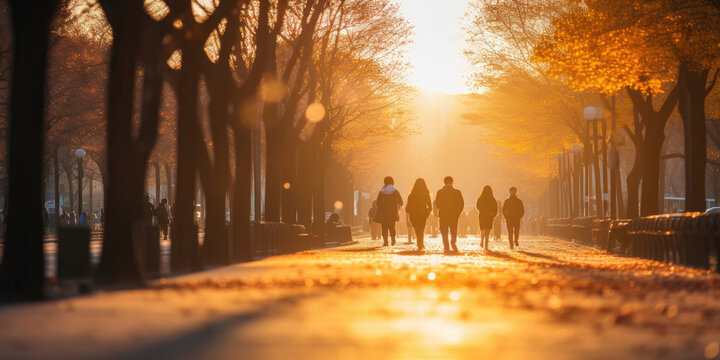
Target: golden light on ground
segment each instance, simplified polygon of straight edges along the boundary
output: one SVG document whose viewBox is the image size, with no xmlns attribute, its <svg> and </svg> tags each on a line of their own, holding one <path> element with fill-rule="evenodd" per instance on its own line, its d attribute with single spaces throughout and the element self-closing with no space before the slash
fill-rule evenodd
<svg viewBox="0 0 720 360">
<path fill-rule="evenodd" d="M 458 301 L 461 297 L 461 295 L 459 291 L 454 290 L 450 292 L 449 296 L 450 300 L 454 301 Z"/>
<path fill-rule="evenodd" d="M 312 123 L 316 123 L 322 121 L 326 115 L 326 109 L 322 104 L 318 102 L 314 102 L 307 107 L 305 114 L 306 119 Z"/>
</svg>

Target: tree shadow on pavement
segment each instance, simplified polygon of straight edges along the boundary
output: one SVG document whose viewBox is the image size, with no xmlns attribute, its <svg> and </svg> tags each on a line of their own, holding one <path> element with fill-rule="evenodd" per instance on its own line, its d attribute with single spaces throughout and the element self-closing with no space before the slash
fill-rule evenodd
<svg viewBox="0 0 720 360">
<path fill-rule="evenodd" d="M 237 330 L 253 322 L 269 316 L 276 316 L 285 309 L 290 310 L 298 303 L 313 295 L 296 295 L 283 297 L 265 304 L 259 308 L 238 314 L 230 315 L 206 322 L 194 327 L 137 347 L 129 349 L 121 353 L 98 357 L 107 360 L 142 359 L 204 358 L 203 353 L 216 346 L 218 341 L 222 340 L 229 332 Z"/>
</svg>

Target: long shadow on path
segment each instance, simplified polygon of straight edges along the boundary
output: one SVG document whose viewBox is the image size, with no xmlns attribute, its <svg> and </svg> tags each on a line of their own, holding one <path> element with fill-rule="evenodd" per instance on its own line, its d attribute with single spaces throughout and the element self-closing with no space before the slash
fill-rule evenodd
<svg viewBox="0 0 720 360">
<path fill-rule="evenodd" d="M 218 341 L 222 339 L 228 332 L 236 330 L 253 322 L 269 316 L 276 316 L 284 310 L 289 310 L 296 304 L 311 297 L 313 295 L 303 295 L 301 296 L 287 296 L 268 303 L 259 308 L 242 313 L 228 316 L 204 323 L 187 330 L 129 350 L 118 354 L 110 355 L 98 358 L 107 360 L 144 359 L 178 359 L 203 358 L 203 354 L 208 350 L 216 346 Z"/>
</svg>

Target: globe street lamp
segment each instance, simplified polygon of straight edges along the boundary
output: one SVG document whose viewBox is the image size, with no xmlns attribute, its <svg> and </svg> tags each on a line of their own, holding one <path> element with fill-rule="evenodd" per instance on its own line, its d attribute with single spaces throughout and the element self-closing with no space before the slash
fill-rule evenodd
<svg viewBox="0 0 720 360">
<path fill-rule="evenodd" d="M 87 219 L 82 218 L 82 184 L 84 172 L 83 169 L 83 159 L 86 154 L 85 150 L 81 148 L 75 150 L 75 155 L 77 159 L 78 171 L 78 211 L 77 218 L 86 221 Z"/>
</svg>

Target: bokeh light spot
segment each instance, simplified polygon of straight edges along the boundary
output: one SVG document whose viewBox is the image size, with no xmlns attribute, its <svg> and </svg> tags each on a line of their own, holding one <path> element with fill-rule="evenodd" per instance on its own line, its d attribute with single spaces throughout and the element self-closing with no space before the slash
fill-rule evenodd
<svg viewBox="0 0 720 360">
<path fill-rule="evenodd" d="M 427 278 L 432 281 L 436 279 L 436 274 L 434 272 L 430 272 L 429 274 L 428 272 Z"/>
<path fill-rule="evenodd" d="M 307 120 L 312 123 L 316 123 L 322 121 L 326 114 L 325 108 L 322 104 L 318 102 L 314 102 L 307 107 L 305 114 Z"/>
<path fill-rule="evenodd" d="M 720 352 L 720 344 L 717 342 L 709 342 L 705 348 L 704 354 L 706 359 L 713 359 L 717 357 Z"/>
<path fill-rule="evenodd" d="M 291 188 L 291 184 L 289 182 L 285 182 L 283 185 L 283 188 L 287 190 Z"/>
<path fill-rule="evenodd" d="M 275 103 L 280 101 L 284 95 L 285 90 L 284 85 L 281 81 L 275 78 L 271 77 L 266 77 L 263 81 L 261 88 L 262 99 L 266 103 Z"/>
<path fill-rule="evenodd" d="M 461 295 L 459 291 L 456 291 L 454 290 L 450 292 L 449 297 L 451 301 L 457 301 L 460 299 Z"/>
<path fill-rule="evenodd" d="M 343 209 L 344 205 L 343 202 L 338 200 L 334 202 L 334 208 L 338 210 L 339 210 Z"/>
</svg>

